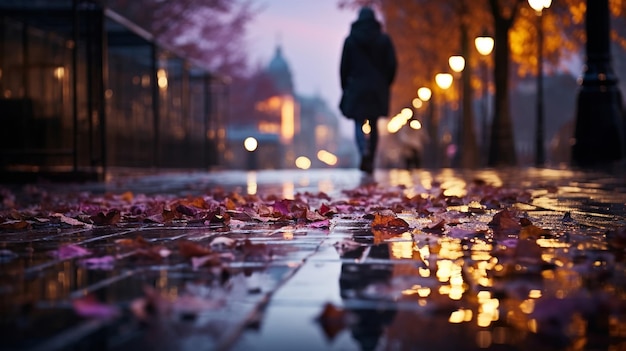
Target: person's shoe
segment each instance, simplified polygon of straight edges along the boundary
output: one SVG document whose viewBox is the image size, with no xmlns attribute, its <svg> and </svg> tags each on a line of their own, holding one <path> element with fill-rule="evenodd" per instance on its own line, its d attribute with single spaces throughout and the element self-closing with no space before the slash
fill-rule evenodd
<svg viewBox="0 0 626 351">
<path fill-rule="evenodd" d="M 369 156 L 365 155 L 367 156 L 362 156 L 361 161 L 359 167 L 360 170 L 369 174 L 373 174 L 373 157 Z"/>
</svg>

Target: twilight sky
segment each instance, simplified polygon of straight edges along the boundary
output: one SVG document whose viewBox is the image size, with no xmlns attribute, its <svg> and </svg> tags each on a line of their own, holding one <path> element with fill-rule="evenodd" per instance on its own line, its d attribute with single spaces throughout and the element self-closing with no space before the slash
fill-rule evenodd
<svg viewBox="0 0 626 351">
<path fill-rule="evenodd" d="M 296 93 L 308 95 L 320 94 L 339 115 L 337 107 L 340 96 L 339 65 L 343 40 L 348 33 L 351 22 L 355 20 L 357 15 L 355 11 L 338 9 L 336 0 L 257 0 L 256 5 L 260 10 L 248 27 L 247 41 L 250 53 L 250 62 L 253 67 L 259 65 L 266 66 L 274 54 L 277 43 L 282 46 L 284 56 L 291 67 Z"/>
</svg>

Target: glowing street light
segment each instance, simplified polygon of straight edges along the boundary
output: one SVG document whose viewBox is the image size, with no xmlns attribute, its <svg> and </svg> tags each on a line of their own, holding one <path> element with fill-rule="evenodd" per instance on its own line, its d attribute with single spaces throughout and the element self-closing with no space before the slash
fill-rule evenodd
<svg viewBox="0 0 626 351">
<path fill-rule="evenodd" d="M 535 10 L 538 18 L 538 38 L 537 42 L 538 48 L 538 52 L 537 83 L 536 117 L 535 150 L 535 166 L 543 166 L 545 161 L 544 142 L 544 130 L 543 126 L 544 122 L 543 99 L 543 29 L 543 10 L 548 8 L 551 4 L 551 0 L 528 0 L 529 5 Z"/>
<path fill-rule="evenodd" d="M 295 164 L 297 168 L 304 170 L 306 170 L 310 168 L 311 166 L 311 162 L 309 158 L 304 156 L 300 156 L 295 160 Z"/>
<path fill-rule="evenodd" d="M 432 90 L 426 87 L 422 87 L 417 90 L 417 94 L 420 100 L 425 101 L 429 101 L 432 95 Z"/>
<path fill-rule="evenodd" d="M 540 13 L 545 9 L 549 8 L 551 4 L 552 0 L 528 0 L 529 5 L 537 12 Z"/>
<path fill-rule="evenodd" d="M 418 120 L 411 120 L 409 124 L 410 128 L 417 130 L 421 129 L 422 127 L 422 125 L 420 121 Z"/>
<path fill-rule="evenodd" d="M 438 87 L 444 90 L 447 90 L 451 85 L 453 81 L 453 78 L 451 74 L 447 73 L 437 73 L 435 77 L 435 81 Z"/>
<path fill-rule="evenodd" d="M 256 150 L 258 146 L 258 141 L 253 137 L 249 137 L 244 140 L 244 147 L 247 151 L 252 152 Z"/>
<path fill-rule="evenodd" d="M 456 78 L 460 78 L 464 69 L 466 64 L 465 59 L 462 55 L 454 55 L 449 57 L 448 61 L 449 65 L 452 70 L 456 74 Z M 463 129 L 463 108 L 459 108 L 457 127 L 457 136 L 456 145 L 462 145 Z M 463 104 L 461 96 L 466 93 L 463 90 L 461 85 L 459 85 L 458 90 L 458 95 L 459 105 Z"/>
<path fill-rule="evenodd" d="M 423 102 L 422 100 L 418 98 L 414 98 L 412 101 L 412 105 L 415 109 L 419 109 L 423 106 Z"/>
<path fill-rule="evenodd" d="M 481 55 L 486 56 L 490 55 L 494 47 L 494 39 L 487 35 L 485 34 L 483 35 L 475 38 L 475 46 L 477 50 Z"/>
<path fill-rule="evenodd" d="M 326 150 L 319 150 L 317 154 L 317 158 L 324 163 L 330 166 L 335 166 L 338 162 L 338 157 L 332 153 Z"/>
<path fill-rule="evenodd" d="M 463 56 L 459 55 L 454 55 L 449 57 L 449 65 L 452 70 L 457 73 L 459 73 L 463 71 L 465 67 L 465 60 Z"/>
</svg>

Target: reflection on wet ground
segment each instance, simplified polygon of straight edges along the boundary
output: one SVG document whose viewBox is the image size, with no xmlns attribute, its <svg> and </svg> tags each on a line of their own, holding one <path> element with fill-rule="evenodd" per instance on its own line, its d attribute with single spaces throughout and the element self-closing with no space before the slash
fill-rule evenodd
<svg viewBox="0 0 626 351">
<path fill-rule="evenodd" d="M 353 350 L 551 350 L 626 349 L 626 272 L 624 262 L 626 243 L 626 177 L 592 172 L 528 169 L 472 172 L 438 171 L 378 171 L 372 179 L 350 170 L 193 173 L 114 177 L 105 184 L 47 186 L 45 192 L 73 192 L 87 200 L 95 194 L 134 192 L 171 199 L 191 198 L 217 187 L 246 196 L 274 194 L 276 200 L 304 197 L 312 210 L 324 204 L 347 209 L 333 215 L 327 228 L 291 221 L 276 222 L 244 221 L 229 226 L 189 221 L 139 222 L 83 227 L 60 221 L 38 223 L 26 230 L 18 227 L 10 211 L 4 213 L 0 239 L 0 350 Z M 181 241 L 199 244 L 220 255 L 220 264 L 198 264 L 180 249 Z M 392 215 L 406 222 L 407 227 L 373 226 L 371 215 L 391 210 Z M 89 317 L 77 316 L 77 304 L 87 296 L 98 301 Z M 42 189 L 27 188 L 15 198 L 41 199 Z M 60 253 L 59 246 L 90 252 Z M 69 204 L 65 216 L 77 212 Z M 315 196 L 321 191 L 331 198 Z M 232 249 L 215 246 L 233 244 Z"/>
</svg>

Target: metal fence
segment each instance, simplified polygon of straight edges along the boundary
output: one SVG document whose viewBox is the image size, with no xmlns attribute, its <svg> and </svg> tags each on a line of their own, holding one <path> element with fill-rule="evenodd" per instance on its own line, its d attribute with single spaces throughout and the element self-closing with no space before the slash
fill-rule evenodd
<svg viewBox="0 0 626 351">
<path fill-rule="evenodd" d="M 150 34 L 111 10 L 94 2 L 77 0 L 70 1 L 0 0 L 0 123 L 6 127 L 0 128 L 0 173 L 49 171 L 82 172 L 103 175 L 108 167 L 163 167 L 204 168 L 220 166 L 225 141 L 228 83 L 156 42 Z"/>
</svg>

